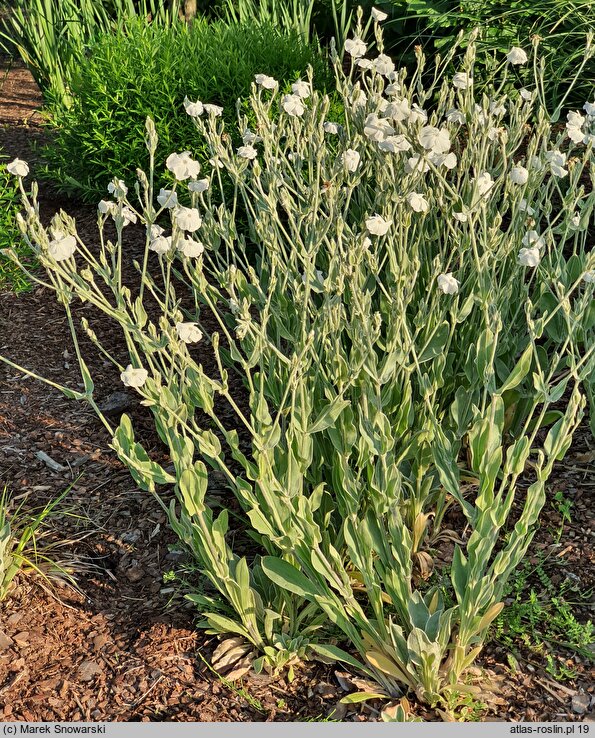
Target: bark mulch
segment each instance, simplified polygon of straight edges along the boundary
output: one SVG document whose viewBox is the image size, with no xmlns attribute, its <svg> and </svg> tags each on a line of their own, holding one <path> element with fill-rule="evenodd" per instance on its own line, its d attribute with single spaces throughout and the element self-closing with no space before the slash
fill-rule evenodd
<svg viewBox="0 0 595 738">
<path fill-rule="evenodd" d="M 39 508 L 69 488 L 48 539 L 67 542 L 60 553 L 75 569 L 78 591 L 61 582 L 50 585 L 38 576 L 19 576 L 12 594 L 0 605 L 0 719 L 38 721 L 284 721 L 328 719 L 377 720 L 380 703 L 347 707 L 338 703 L 344 693 L 334 667 L 310 662 L 299 668 L 292 684 L 284 677 L 248 676 L 232 686 L 217 678 L 206 665 L 218 641 L 195 627 L 198 613 L 162 575 L 184 562 L 156 498 L 139 490 L 109 446 L 109 434 L 88 407 L 66 399 L 61 393 L 0 364 L 0 483 L 29 510 Z M 478 717 L 485 720 L 594 720 L 592 675 L 587 659 L 562 651 L 577 677 L 560 684 L 547 675 L 543 658 L 520 646 L 513 670 L 507 658 L 508 649 L 495 641 L 487 647 L 477 666 L 498 695 Z M 594 589 L 593 500 L 595 493 L 593 440 L 584 426 L 571 453 L 550 484 L 552 492 L 560 490 L 573 502 L 571 522 L 566 524 L 560 541 L 555 540 L 561 516 L 549 505 L 531 550 L 536 563 L 547 557 L 548 573 L 556 587 L 571 578 L 583 592 Z M 72 388 L 82 386 L 66 319 L 50 291 L 40 286 L 25 294 L 0 293 L 0 353 L 17 363 Z M 28 71 L 13 63 L 0 72 L 0 146 L 6 154 L 37 163 L 36 143 L 47 139 L 39 110 L 41 97 Z M 44 188 L 39 196 L 45 220 L 62 207 L 75 217 L 82 239 L 92 243 L 96 230 L 96 208 L 62 200 Z M 101 404 L 123 389 L 113 368 L 84 340 L 83 349 L 97 386 L 97 400 Z M 118 402 L 133 418 L 135 429 L 152 455 L 163 456 L 149 414 L 131 398 Z M 127 355 L 108 325 L 97 328 L 117 357 Z M 575 612 L 584 623 L 592 614 L 593 601 L 580 601 Z M 416 713 L 429 720 L 440 720 L 440 715 L 416 706 Z M 95 315 L 86 305 L 76 305 L 76 318 Z M 205 355 L 205 370 L 209 373 L 213 362 Z"/>
</svg>

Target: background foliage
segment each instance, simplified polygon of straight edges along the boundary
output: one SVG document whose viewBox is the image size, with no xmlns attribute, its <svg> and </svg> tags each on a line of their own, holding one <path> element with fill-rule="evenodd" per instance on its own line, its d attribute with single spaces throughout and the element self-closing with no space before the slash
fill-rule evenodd
<svg viewBox="0 0 595 738">
<path fill-rule="evenodd" d="M 197 21 L 190 28 L 184 25 L 167 28 L 132 21 L 124 31 L 102 35 L 90 46 L 84 68 L 72 75 L 73 104 L 67 108 L 61 105 L 52 107 L 50 121 L 55 133 L 51 145 L 44 151 L 47 162 L 45 173 L 64 192 L 82 194 L 85 199 L 95 199 L 104 195 L 107 184 L 114 176 L 130 179 L 138 165 L 147 168 L 148 160 L 144 140 L 144 123 L 148 114 L 154 119 L 160 139 L 157 155 L 163 159 L 171 152 L 189 149 L 201 160 L 205 159 L 205 146 L 194 134 L 194 125 L 183 106 L 184 97 L 223 106 L 225 120 L 236 120 L 236 100 L 248 92 L 256 74 L 266 72 L 282 82 L 304 76 L 309 64 L 313 65 L 316 80 L 324 89 L 332 79 L 330 68 L 314 47 L 303 42 L 295 32 L 282 32 L 270 25 L 256 26 Z"/>
</svg>

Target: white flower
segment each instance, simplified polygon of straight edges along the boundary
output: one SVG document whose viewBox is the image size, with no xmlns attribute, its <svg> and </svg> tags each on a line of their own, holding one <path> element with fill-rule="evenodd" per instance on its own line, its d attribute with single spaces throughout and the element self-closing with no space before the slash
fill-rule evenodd
<svg viewBox="0 0 595 738">
<path fill-rule="evenodd" d="M 566 126 L 567 130 L 567 134 L 570 139 L 575 143 L 580 143 L 584 141 L 585 135 L 581 129 L 572 127 L 567 124 Z"/>
<path fill-rule="evenodd" d="M 448 123 L 464 124 L 466 120 L 464 114 L 460 110 L 456 109 L 451 109 L 446 112 L 446 119 Z"/>
<path fill-rule="evenodd" d="M 462 90 L 466 90 L 469 86 L 471 82 L 471 79 L 467 73 L 463 72 L 459 72 L 453 75 L 452 82 L 453 86 L 457 88 Z"/>
<path fill-rule="evenodd" d="M 530 247 L 540 249 L 545 246 L 545 242 L 541 236 L 534 230 L 527 231 L 522 240 L 522 245 Z"/>
<path fill-rule="evenodd" d="M 238 148 L 237 153 L 239 157 L 251 160 L 257 158 L 258 152 L 253 146 L 249 145 L 245 145 Z"/>
<path fill-rule="evenodd" d="M 155 252 L 155 253 L 163 255 L 164 254 L 171 250 L 172 244 L 172 236 L 167 237 L 160 235 L 152 239 L 148 249 Z"/>
<path fill-rule="evenodd" d="M 137 216 L 135 212 L 130 208 L 125 205 L 122 209 L 123 226 L 127 226 L 128 224 L 137 222 Z"/>
<path fill-rule="evenodd" d="M 51 256 L 58 262 L 66 260 L 73 256 L 76 251 L 76 241 L 75 237 L 71 235 L 67 236 L 57 230 L 54 234 L 54 239 L 49 242 L 48 250 Z"/>
<path fill-rule="evenodd" d="M 231 311 L 234 315 L 238 313 L 240 309 L 240 306 L 238 302 L 234 298 L 230 298 L 229 301 L 229 307 Z"/>
<path fill-rule="evenodd" d="M 577 111 L 569 111 L 567 114 L 567 121 L 568 121 L 567 125 L 574 127 L 578 127 L 578 128 L 582 127 L 585 121 L 585 117 L 581 113 Z"/>
<path fill-rule="evenodd" d="M 497 117 L 502 116 L 506 114 L 506 107 L 503 101 L 494 100 L 490 100 L 489 105 L 489 110 L 491 114 Z"/>
<path fill-rule="evenodd" d="M 528 204 L 527 200 L 523 198 L 523 199 L 520 200 L 519 205 L 519 210 L 523 212 L 526 212 L 528 216 L 532 217 L 535 213 L 535 210 Z"/>
<path fill-rule="evenodd" d="M 340 125 L 336 124 L 337 123 L 327 121 L 323 125 L 323 130 L 327 133 L 335 135 L 339 134 L 340 129 Z"/>
<path fill-rule="evenodd" d="M 193 343 L 201 341 L 203 335 L 195 322 L 177 322 L 175 326 L 179 339 L 185 343 Z"/>
<path fill-rule="evenodd" d="M 395 66 L 392 60 L 388 55 L 384 54 L 379 54 L 374 61 L 374 65 L 375 71 L 379 74 L 387 77 L 395 70 Z"/>
<path fill-rule="evenodd" d="M 581 214 L 575 211 L 573 215 L 568 224 L 571 230 L 575 231 L 580 229 L 581 221 Z"/>
<path fill-rule="evenodd" d="M 516 47 L 512 47 L 506 56 L 507 61 L 511 64 L 516 65 L 521 65 L 527 63 L 528 59 L 528 55 L 526 53 L 522 48 Z"/>
<path fill-rule="evenodd" d="M 224 165 L 219 159 L 215 158 L 209 158 L 209 163 L 213 168 L 218 167 L 216 168 L 223 169 Z"/>
<path fill-rule="evenodd" d="M 583 281 L 587 283 L 595 283 L 595 270 L 586 271 L 582 278 Z"/>
<path fill-rule="evenodd" d="M 341 156 L 342 163 L 345 168 L 350 172 L 355 172 L 359 166 L 360 160 L 360 154 L 355 150 L 351 149 L 347 149 Z"/>
<path fill-rule="evenodd" d="M 421 193 L 411 192 L 407 197 L 407 201 L 411 207 L 415 212 L 422 212 L 424 213 L 428 211 L 430 206 L 428 201 Z"/>
<path fill-rule="evenodd" d="M 9 173 L 15 176 L 22 177 L 26 177 L 29 173 L 29 167 L 26 161 L 22 160 L 18 158 L 16 158 L 8 164 L 7 164 L 6 168 Z"/>
<path fill-rule="evenodd" d="M 262 138 L 253 132 L 249 129 L 246 129 L 242 135 L 243 144 L 247 146 L 262 141 Z"/>
<path fill-rule="evenodd" d="M 382 141 L 388 136 L 393 135 L 395 132 L 394 128 L 390 125 L 386 119 L 381 119 L 375 114 L 369 114 L 365 120 L 363 132 L 366 137 L 373 141 Z"/>
<path fill-rule="evenodd" d="M 518 259 L 518 263 L 523 266 L 535 267 L 539 264 L 541 256 L 538 248 L 523 248 L 519 250 Z"/>
<path fill-rule="evenodd" d="M 405 166 L 405 172 L 410 173 L 416 171 L 424 173 L 428 172 L 430 169 L 429 163 L 423 158 L 416 154 L 411 157 L 407 159 Z"/>
<path fill-rule="evenodd" d="M 518 165 L 511 169 L 509 176 L 512 183 L 518 185 L 523 185 L 527 183 L 529 174 L 528 170 L 524 166 Z"/>
<path fill-rule="evenodd" d="M 491 175 L 487 172 L 484 172 L 478 176 L 475 181 L 476 183 L 479 195 L 482 196 L 486 194 L 491 190 L 494 185 Z"/>
<path fill-rule="evenodd" d="M 199 180 L 195 180 L 188 183 L 188 190 L 191 192 L 200 193 L 204 192 L 208 189 L 210 185 L 210 180 L 207 178 Z"/>
<path fill-rule="evenodd" d="M 223 107 L 212 104 L 207 104 L 205 103 L 203 107 L 205 112 L 209 115 L 212 115 L 216 117 L 221 116 L 223 112 Z"/>
<path fill-rule="evenodd" d="M 152 224 L 150 227 L 149 231 L 149 235 L 152 240 L 156 239 L 164 233 L 164 230 L 160 225 L 156 224 Z"/>
<path fill-rule="evenodd" d="M 448 130 L 444 128 L 440 129 L 432 126 L 424 126 L 419 132 L 418 137 L 419 143 L 426 149 L 439 154 L 448 152 L 451 144 Z"/>
<path fill-rule="evenodd" d="M 319 282 L 320 284 L 324 283 L 325 277 L 324 273 L 320 270 L 316 269 L 315 272 L 315 281 Z M 305 272 L 302 275 L 302 284 L 306 284 L 307 280 L 307 276 Z"/>
<path fill-rule="evenodd" d="M 372 6 L 371 11 L 371 15 L 374 21 L 377 22 L 381 22 L 385 20 L 388 16 L 386 13 Z"/>
<path fill-rule="evenodd" d="M 304 114 L 305 108 L 302 102 L 302 99 L 298 95 L 293 94 L 289 95 L 285 95 L 282 100 L 282 106 L 287 114 L 293 117 L 298 117 Z"/>
<path fill-rule="evenodd" d="M 414 103 L 412 106 L 410 114 L 408 119 L 411 124 L 419 122 L 426 124 L 428 117 L 427 112 L 420 108 L 418 104 Z"/>
<path fill-rule="evenodd" d="M 360 68 L 366 70 L 370 70 L 374 68 L 374 63 L 371 59 L 361 58 L 356 61 L 356 65 Z"/>
<path fill-rule="evenodd" d="M 399 122 L 407 120 L 411 114 L 411 110 L 408 99 L 396 99 L 388 104 L 384 111 L 386 117 Z"/>
<path fill-rule="evenodd" d="M 157 202 L 163 207 L 172 208 L 178 205 L 178 198 L 177 193 L 173 190 L 165 189 L 161 188 L 157 197 Z"/>
<path fill-rule="evenodd" d="M 344 47 L 345 51 L 349 54 L 354 58 L 358 58 L 364 56 L 368 47 L 366 45 L 361 39 L 355 38 L 353 39 L 346 39 Z"/>
<path fill-rule="evenodd" d="M 202 115 L 204 111 L 204 107 L 203 103 L 199 101 L 193 102 L 186 96 L 183 102 L 184 107 L 187 114 L 192 117 L 198 117 Z"/>
<path fill-rule="evenodd" d="M 453 277 L 452 273 L 447 273 L 441 274 L 437 277 L 437 283 L 440 290 L 445 294 L 454 294 L 458 292 L 460 283 L 457 279 Z"/>
<path fill-rule="evenodd" d="M 181 239 L 177 244 L 177 249 L 185 256 L 189 258 L 195 258 L 200 256 L 204 251 L 204 247 L 202 243 L 190 238 Z"/>
<path fill-rule="evenodd" d="M 385 93 L 388 95 L 394 95 L 398 94 L 401 90 L 401 86 L 398 82 L 394 82 L 390 84 L 385 88 Z"/>
<path fill-rule="evenodd" d="M 499 135 L 504 129 L 496 127 L 490 127 L 487 136 L 490 141 L 496 141 Z"/>
<path fill-rule="evenodd" d="M 142 368 L 133 368 L 130 363 L 120 375 L 121 380 L 125 386 L 139 388 L 144 385 L 148 377 L 148 371 Z"/>
<path fill-rule="evenodd" d="M 115 179 L 107 185 L 107 189 L 109 193 L 120 199 L 124 198 L 128 194 L 128 189 L 125 184 L 123 180 L 119 179 Z"/>
<path fill-rule="evenodd" d="M 272 77 L 268 76 L 264 74 L 256 74 L 255 77 L 256 84 L 266 89 L 270 89 L 271 90 L 277 88 L 278 82 Z"/>
<path fill-rule="evenodd" d="M 394 136 L 388 136 L 384 141 L 380 141 L 378 145 L 379 149 L 389 152 L 393 152 L 406 151 L 412 148 L 411 144 L 402 133 Z"/>
<path fill-rule="evenodd" d="M 166 161 L 166 166 L 174 175 L 179 181 L 197 177 L 200 171 L 200 164 L 192 159 L 188 150 L 179 154 L 175 152 L 169 155 Z"/>
<path fill-rule="evenodd" d="M 468 218 L 468 214 L 463 211 L 453 211 L 453 216 L 457 221 L 462 222 L 467 222 Z"/>
<path fill-rule="evenodd" d="M 583 140 L 585 135 L 582 128 L 585 122 L 585 117 L 578 112 L 574 111 L 570 111 L 567 115 L 567 122 L 566 124 L 567 134 L 574 143 L 581 143 Z"/>
<path fill-rule="evenodd" d="M 531 101 L 533 97 L 533 93 L 525 88 L 521 88 L 519 91 L 520 97 L 525 101 Z"/>
<path fill-rule="evenodd" d="M 310 96 L 311 92 L 310 86 L 306 81 L 299 80 L 293 83 L 291 88 L 293 93 L 302 99 L 306 99 Z"/>
<path fill-rule="evenodd" d="M 192 232 L 196 231 L 202 225 L 202 220 L 199 211 L 195 208 L 189 208 L 178 205 L 173 211 L 172 218 L 179 228 L 185 231 Z"/>
<path fill-rule="evenodd" d="M 551 173 L 558 178 L 564 178 L 569 172 L 563 167 L 566 163 L 566 154 L 556 150 L 545 152 L 545 157 L 550 166 Z"/>
<path fill-rule="evenodd" d="M 103 199 L 99 201 L 97 208 L 99 212 L 104 215 L 114 215 L 117 211 L 117 204 L 111 201 L 103 200 Z"/>
<path fill-rule="evenodd" d="M 365 223 L 368 231 L 371 235 L 381 236 L 386 234 L 392 224 L 392 221 L 386 221 L 383 217 L 378 214 L 376 214 L 366 219 Z"/>
<path fill-rule="evenodd" d="M 583 107 L 587 115 L 592 117 L 595 116 L 595 101 L 592 103 L 586 102 Z"/>
<path fill-rule="evenodd" d="M 434 152 L 429 152 L 428 157 L 429 161 L 433 163 L 436 167 L 443 166 L 450 170 L 455 168 L 457 164 L 457 158 L 453 151 L 447 154 L 438 154 Z"/>
</svg>

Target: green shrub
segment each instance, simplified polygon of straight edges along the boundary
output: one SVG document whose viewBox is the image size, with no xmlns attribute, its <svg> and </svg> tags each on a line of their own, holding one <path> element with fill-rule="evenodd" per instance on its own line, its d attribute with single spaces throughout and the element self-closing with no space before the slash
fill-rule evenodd
<svg viewBox="0 0 595 738">
<path fill-rule="evenodd" d="M 20 200 L 17 186 L 13 177 L 6 171 L 6 164 L 0 162 L 0 289 L 10 289 L 18 293 L 29 289 L 30 283 L 23 271 L 9 258 L 2 253 L 2 249 L 14 249 L 25 263 L 32 267 L 32 253 L 23 240 L 17 227 L 16 216 L 20 209 Z M 7 157 L 1 156 L 0 160 Z"/>
<path fill-rule="evenodd" d="M 493 72 L 495 55 L 499 58 L 515 45 L 530 50 L 534 36 L 540 37 L 538 56 L 544 67 L 543 81 L 546 105 L 551 114 L 564 100 L 565 93 L 583 59 L 587 34 L 595 32 L 595 13 L 593 0 L 564 2 L 560 0 L 519 0 L 513 3 L 507 3 L 500 0 L 385 0 L 377 4 L 390 14 L 385 24 L 387 52 L 403 61 L 412 58 L 414 45 L 421 44 L 427 54 L 447 51 L 452 47 L 461 31 L 468 35 L 477 27 L 480 31 L 476 44 L 478 58 L 475 68 L 477 81 L 487 81 Z M 590 57 L 581 73 L 579 82 L 567 103 L 571 107 L 583 104 L 586 91 L 595 87 L 595 57 L 592 48 Z M 534 80 L 531 69 L 517 70 L 517 82 L 528 85 Z"/>
<path fill-rule="evenodd" d="M 125 385 L 137 389 L 174 464 L 167 471 L 149 457 L 125 414 L 113 432 L 113 447 L 143 490 L 172 483 L 176 497 L 166 508 L 172 527 L 193 554 L 207 584 L 192 595 L 210 632 L 233 635 L 217 649 L 217 663 L 239 661 L 236 669 L 277 671 L 316 654 L 348 663 L 375 682 L 363 697 L 399 697 L 406 688 L 430 704 L 455 705 L 458 693 L 468 694 L 464 673 L 479 654 L 491 624 L 502 610 L 507 580 L 524 558 L 546 498 L 546 484 L 555 462 L 564 458 L 585 409 L 584 384 L 595 372 L 594 254 L 587 234 L 595 206 L 595 192 L 582 186 L 591 162 L 595 116 L 574 118 L 559 132 L 535 100 L 476 97 L 472 83 L 463 89 L 438 68 L 432 89 L 419 84 L 422 57 L 410 81 L 383 56 L 357 80 L 336 70 L 343 118 L 329 118 L 330 99 L 314 91 L 302 101 L 259 88 L 249 99 L 261 140 L 238 150 L 217 119 L 197 119 L 198 132 L 234 184 L 234 197 L 220 206 L 217 177 L 206 191 L 190 193 L 192 208 L 171 208 L 171 235 L 153 229 L 168 211 L 155 203 L 151 172 L 139 177 L 142 197 L 133 199 L 118 181 L 99 228 L 113 218 L 118 235 L 114 244 L 102 238 L 99 256 L 78 239 L 74 221 L 60 212 L 46 230 L 28 200 L 26 230 L 76 334 L 70 304 L 73 294 L 88 301 L 120 327 L 128 344 L 130 365 L 115 364 Z M 124 285 L 125 225 L 138 198 L 137 216 L 147 227 L 140 285 Z M 61 390 L 96 407 L 92 378 L 76 344 L 85 391 Z M 246 240 L 237 233 L 236 212 L 242 202 L 258 261 L 249 263 Z M 451 581 L 441 588 L 427 581 L 439 548 Z M 206 487 L 210 468 L 222 475 L 235 500 Z M 188 189 L 184 162 L 169 160 L 180 192 Z M 226 365 L 244 379 L 247 397 L 238 397 Z M 474 48 L 470 46 L 458 74 L 472 77 Z M 203 361 L 210 342 L 218 368 L 208 377 Z M 150 118 L 146 124 L 147 147 L 154 154 L 158 140 Z M 219 322 L 211 335 L 200 316 L 204 309 Z M 101 346 L 91 326 L 82 322 L 89 339 Z"/>
<path fill-rule="evenodd" d="M 54 140 L 44 153 L 48 162 L 46 173 L 63 192 L 81 194 L 87 199 L 95 199 L 105 194 L 107 184 L 115 176 L 125 180 L 133 177 L 137 165 L 147 169 L 149 163 L 144 141 L 144 123 L 147 116 L 154 118 L 160 139 L 157 156 L 163 158 L 169 153 L 187 148 L 204 163 L 206 147 L 195 135 L 192 119 L 184 112 L 183 101 L 185 97 L 223 106 L 225 119 L 228 123 L 236 118 L 236 100 L 248 93 L 257 73 L 273 75 L 283 82 L 304 76 L 309 64 L 313 65 L 317 82 L 323 87 L 330 84 L 332 77 L 328 64 L 309 46 L 300 40 L 296 33 L 282 33 L 271 26 L 230 25 L 220 22 L 209 24 L 197 19 L 191 27 L 180 25 L 166 29 L 137 23 L 131 24 L 128 31 L 104 35 L 90 47 L 89 56 L 79 74 L 72 79 L 73 103 L 70 108 L 54 108 L 51 123 L 55 130 Z"/>
<path fill-rule="evenodd" d="M 160 0 L 14 0 L 10 3 L 2 2 L 3 17 L 0 23 L 0 44 L 9 54 L 18 53 L 33 75 L 45 98 L 58 104 L 68 106 L 71 101 L 69 79 L 72 73 L 84 64 L 86 47 L 99 32 L 108 32 L 134 18 L 151 19 L 162 26 L 177 22 L 179 0 L 172 0 L 165 3 Z"/>
</svg>

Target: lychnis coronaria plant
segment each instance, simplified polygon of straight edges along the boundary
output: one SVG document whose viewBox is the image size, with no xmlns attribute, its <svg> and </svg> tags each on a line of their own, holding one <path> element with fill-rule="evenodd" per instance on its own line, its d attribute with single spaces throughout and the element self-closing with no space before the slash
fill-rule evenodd
<svg viewBox="0 0 595 738">
<path fill-rule="evenodd" d="M 336 64 L 337 90 L 344 105 L 341 116 L 329 116 L 330 102 L 302 78 L 284 93 L 266 71 L 256 77 L 250 100 L 255 130 L 239 115 L 243 144 L 235 149 L 217 107 L 188 99 L 183 103 L 211 150 L 211 169 L 205 173 L 187 152 L 172 152 L 165 164 L 176 180 L 171 190 L 152 191 L 156 131 L 147 120 L 151 172 L 140 174 L 135 197 L 116 179 L 108 187 L 111 198 L 99 203 L 99 242 L 83 244 L 72 220 L 62 213 L 45 229 L 35 199 L 24 196 L 23 234 L 37 253 L 77 335 L 70 306 L 75 297 L 88 301 L 123 331 L 130 357 L 127 366 L 115 362 L 122 381 L 150 408 L 173 465 L 167 472 L 146 454 L 126 414 L 113 432 L 113 447 L 143 489 L 159 493 L 175 531 L 195 557 L 206 584 L 191 595 L 210 631 L 227 635 L 216 656 L 238 675 L 251 668 L 273 672 L 314 656 L 341 661 L 360 671 L 362 695 L 393 698 L 410 690 L 427 703 L 436 705 L 461 689 L 465 673 L 480 652 L 490 625 L 502 609 L 505 581 L 524 557 L 546 498 L 546 485 L 554 463 L 564 457 L 593 387 L 595 339 L 595 258 L 587 243 L 595 200 L 593 185 L 594 101 L 568 114 L 566 127 L 552 127 L 532 88 L 476 97 L 473 81 L 474 47 L 469 47 L 462 68 L 450 79 L 444 74 L 451 58 L 439 60 L 430 86 L 422 86 L 423 55 L 410 78 L 383 53 L 379 19 L 374 20 L 378 54 L 371 58 L 359 28 L 345 46 L 351 69 Z M 123 284 L 127 226 L 136 222 L 146 229 L 137 283 Z M 236 500 L 206 494 L 210 474 L 222 475 Z M 92 378 L 79 352 L 86 391 L 69 394 L 94 403 Z M 516 48 L 503 61 L 502 76 L 530 57 Z M 103 238 L 106 222 L 115 223 L 116 243 Z M 159 485 L 173 485 L 175 495 L 167 505 Z M 243 378 L 243 392 L 230 381 L 230 372 Z M 91 325 L 81 327 L 100 346 Z"/>
</svg>

